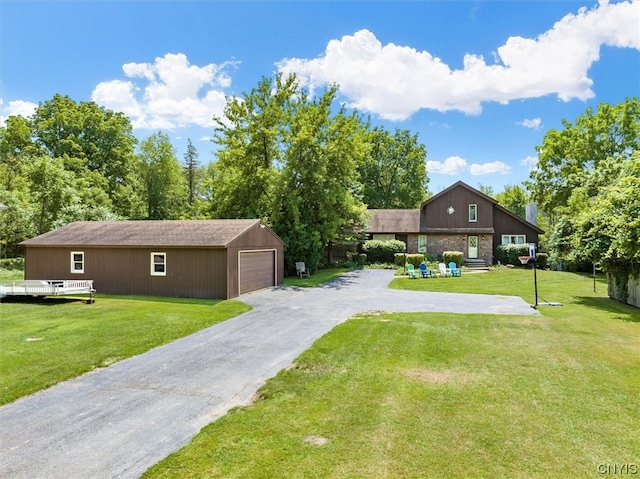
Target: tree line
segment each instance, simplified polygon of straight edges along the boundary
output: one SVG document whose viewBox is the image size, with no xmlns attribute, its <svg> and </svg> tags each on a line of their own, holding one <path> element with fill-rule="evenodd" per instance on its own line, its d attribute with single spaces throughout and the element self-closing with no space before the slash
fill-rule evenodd
<svg viewBox="0 0 640 479">
<path fill-rule="evenodd" d="M 425 146 L 409 130 L 397 129 L 392 132 L 373 126 L 359 112 L 335 105 L 339 86 L 333 85 L 311 97 L 293 76 L 271 78 L 262 78 L 255 88 L 239 97 L 229 98 L 222 116 L 214 119 L 215 158 L 203 164 L 190 139 L 181 161 L 167 134 L 158 131 L 139 142 L 132 133 L 132 124 L 124 114 L 59 95 L 40 104 L 31 117 L 10 116 L 0 130 L 0 201 L 10 208 L 1 213 L 0 230 L 4 256 L 20 255 L 19 242 L 76 220 L 247 218 L 261 218 L 285 241 L 289 268 L 302 259 L 313 269 L 321 260 L 326 245 L 360 240 L 366 227 L 366 208 L 417 208 L 429 196 Z M 627 271 L 640 260 L 640 153 L 640 103 L 634 96 L 617 105 L 600 104 L 596 111 L 590 108 L 573 123 L 565 119 L 561 130 L 548 130 L 537 149 L 539 162 L 524 185 L 509 185 L 496 195 L 490 187 L 478 186 L 506 208 L 524 218 L 525 203 L 535 200 L 539 207 L 539 224 L 547 232 L 541 239 L 541 249 L 550 253 L 550 261 L 577 269 L 596 263 L 607 270 Z"/>
<path fill-rule="evenodd" d="M 127 117 L 89 102 L 76 102 L 67 96 L 57 95 L 39 105 L 32 117 L 10 116 L 0 130 L 0 201 L 8 206 L 0 222 L 4 256 L 20 255 L 18 242 L 77 220 L 261 218 L 285 240 L 288 261 L 305 260 L 313 269 L 320 261 L 324 247 L 330 242 L 353 241 L 364 233 L 366 208 L 415 208 L 429 196 L 425 146 L 410 131 L 397 129 L 393 132 L 373 126 L 358 112 L 335 107 L 338 88 L 334 85 L 312 98 L 294 78 L 280 76 L 262 79 L 254 89 L 238 98 L 229 98 L 223 115 L 216 119 L 213 142 L 217 145 L 216 158 L 203 166 L 190 139 L 182 162 L 166 133 L 157 132 L 138 142 Z"/>
</svg>

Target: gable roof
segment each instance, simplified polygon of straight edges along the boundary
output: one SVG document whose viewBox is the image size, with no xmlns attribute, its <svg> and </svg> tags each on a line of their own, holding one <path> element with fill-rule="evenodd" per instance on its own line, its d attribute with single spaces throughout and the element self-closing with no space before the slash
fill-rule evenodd
<svg viewBox="0 0 640 479">
<path fill-rule="evenodd" d="M 496 209 L 535 230 L 539 234 L 544 234 L 544 230 L 543 230 L 500 205 L 495 199 L 468 185 L 461 181 L 457 181 L 457 182 L 433 196 L 423 202 L 421 206 L 421 210 L 426 205 L 447 194 L 456 188 L 461 187 L 466 189 L 478 196 L 492 203 Z"/>
<path fill-rule="evenodd" d="M 262 223 L 259 219 L 219 219 L 217 220 L 151 220 L 129 221 L 83 221 L 75 222 L 20 243 L 25 246 L 155 246 L 159 247 L 170 246 L 177 246 L 224 247 L 252 228 Z M 276 238 L 275 233 L 269 230 Z"/>
<path fill-rule="evenodd" d="M 420 209 L 376 209 L 367 211 L 370 216 L 367 231 L 371 233 L 416 233 L 420 232 Z"/>
</svg>

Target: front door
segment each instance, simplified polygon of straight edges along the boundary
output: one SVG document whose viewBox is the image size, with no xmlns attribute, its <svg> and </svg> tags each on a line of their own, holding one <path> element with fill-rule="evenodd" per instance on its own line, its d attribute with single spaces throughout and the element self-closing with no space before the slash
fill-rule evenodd
<svg viewBox="0 0 640 479">
<path fill-rule="evenodd" d="M 478 258 L 478 236 L 468 236 L 468 258 L 473 259 Z"/>
</svg>

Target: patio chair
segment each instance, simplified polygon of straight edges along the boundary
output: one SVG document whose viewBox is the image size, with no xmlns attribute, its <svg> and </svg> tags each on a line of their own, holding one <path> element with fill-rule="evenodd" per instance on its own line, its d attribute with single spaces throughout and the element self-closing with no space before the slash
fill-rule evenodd
<svg viewBox="0 0 640 479">
<path fill-rule="evenodd" d="M 414 264 L 407 264 L 406 266 L 407 272 L 408 272 L 411 279 L 417 279 L 418 277 L 418 273 L 415 269 L 413 265 Z"/>
<path fill-rule="evenodd" d="M 441 277 L 445 277 L 450 275 L 450 274 L 449 270 L 448 272 L 445 263 L 439 263 L 439 272 Z"/>
<path fill-rule="evenodd" d="M 462 272 L 461 268 L 458 268 L 455 262 L 450 262 L 449 265 L 449 269 L 451 276 L 461 276 L 461 272 Z"/>
<path fill-rule="evenodd" d="M 297 262 L 295 263 L 297 276 L 301 278 L 304 277 L 310 277 L 310 274 L 306 268 L 306 266 L 304 262 Z"/>
<path fill-rule="evenodd" d="M 423 278 L 426 278 L 431 276 L 431 271 L 428 270 L 427 266 L 423 263 L 422 262 L 419 266 L 420 271 Z"/>
</svg>

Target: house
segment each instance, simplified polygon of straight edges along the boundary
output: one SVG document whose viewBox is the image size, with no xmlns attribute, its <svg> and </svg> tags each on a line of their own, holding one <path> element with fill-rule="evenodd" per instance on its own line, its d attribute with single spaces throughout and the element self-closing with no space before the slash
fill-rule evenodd
<svg viewBox="0 0 640 479">
<path fill-rule="evenodd" d="M 73 223 L 20 243 L 25 247 L 25 279 L 55 280 L 76 279 L 92 279 L 96 290 L 100 293 L 113 294 L 225 299 L 283 283 L 284 242 L 258 219 L 225 219 L 220 220 L 136 221 L 82 221 Z"/>
<path fill-rule="evenodd" d="M 424 201 L 419 209 L 391 210 L 370 210 L 370 218 L 367 232 L 370 239 L 397 239 L 406 242 L 408 253 L 422 253 L 438 259 L 445 251 L 462 251 L 466 260 L 482 260 L 490 265 L 498 260 L 497 249 L 499 245 L 514 243 L 519 244 L 538 243 L 538 235 L 544 232 L 534 224 L 521 218 L 498 204 L 496 200 L 460 181 Z"/>
</svg>

